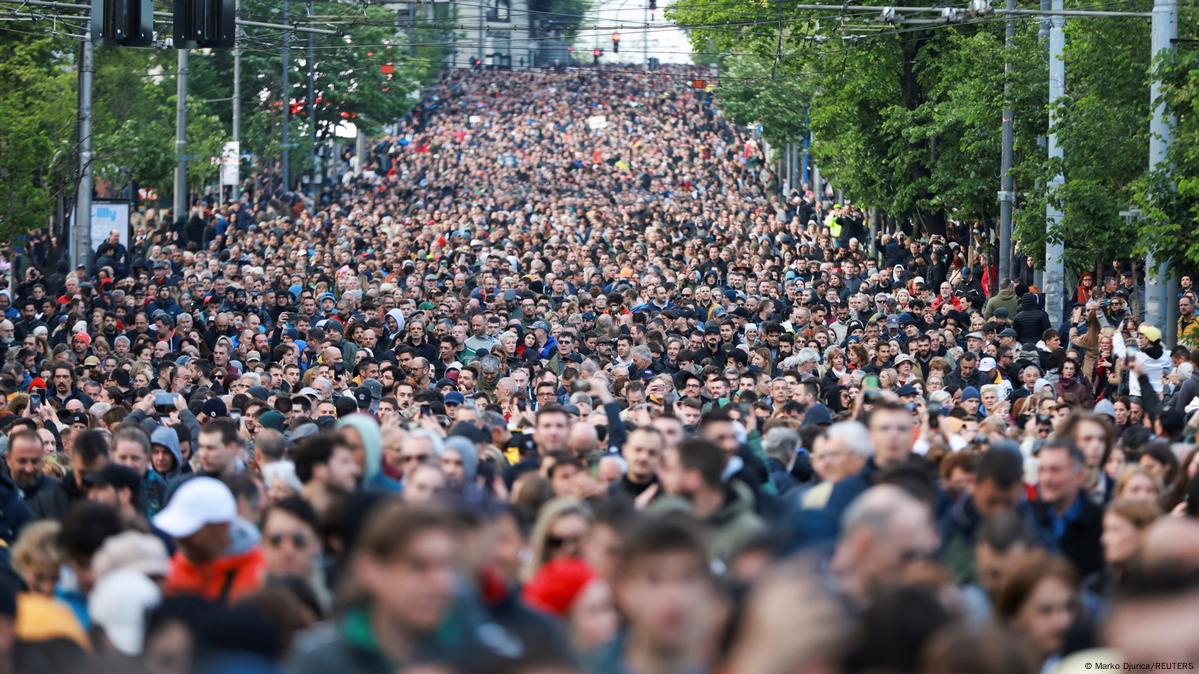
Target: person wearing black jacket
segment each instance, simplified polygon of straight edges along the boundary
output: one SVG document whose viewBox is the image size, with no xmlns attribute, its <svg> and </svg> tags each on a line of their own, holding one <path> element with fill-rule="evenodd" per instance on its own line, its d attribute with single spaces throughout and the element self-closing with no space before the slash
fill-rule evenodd
<svg viewBox="0 0 1199 674">
<path fill-rule="evenodd" d="M 1103 512 L 1087 496 L 1083 489 L 1085 473 L 1085 459 L 1080 449 L 1069 440 L 1053 440 L 1041 448 L 1039 455 L 1037 500 L 1034 506 L 1043 538 L 1056 542 L 1063 556 L 1071 561 L 1082 578 L 1103 568 L 1103 550 L 1100 542 L 1103 526 Z"/>
<path fill-rule="evenodd" d="M 83 432 L 75 439 L 70 470 L 62 481 L 42 488 L 28 504 L 31 511 L 36 519 L 53 519 L 61 521 L 74 503 L 87 498 L 86 481 L 89 476 L 94 474 L 109 463 L 109 451 L 105 437 L 98 430 L 88 430 Z"/>
<path fill-rule="evenodd" d="M 1036 295 L 1029 293 L 1022 296 L 1019 301 L 1018 310 L 1013 320 L 1013 327 L 1017 333 L 1017 339 L 1021 344 L 1030 345 L 1036 344 L 1041 339 L 1044 332 L 1052 327 L 1048 314 L 1038 306 Z"/>
</svg>

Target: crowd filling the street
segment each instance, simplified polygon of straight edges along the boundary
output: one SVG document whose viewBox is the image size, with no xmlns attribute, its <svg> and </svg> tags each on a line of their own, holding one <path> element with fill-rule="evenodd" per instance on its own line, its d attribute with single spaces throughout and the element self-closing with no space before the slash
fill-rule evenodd
<svg viewBox="0 0 1199 674">
<path fill-rule="evenodd" d="M 0 673 L 587 674 L 1047 673 L 1166 665 L 1189 670 L 1199 658 L 1199 320 L 1191 277 L 1180 279 L 1175 326 L 1146 323 L 1143 280 L 1130 260 L 1092 264 L 1054 317 L 1029 263 L 1000 275 L 982 224 L 949 221 L 943 232 L 877 220 L 824 186 L 783 186 L 760 138 L 726 120 L 692 67 L 613 67 L 542 72 L 450 71 L 358 159 L 346 147 L 335 180 L 301 194 L 282 186 L 277 167 L 262 166 L 233 193 L 205 195 L 184 214 L 137 203 L 127 233 L 115 231 L 73 270 L 62 240 L 38 231 L 5 247 L 0 294 Z"/>
</svg>

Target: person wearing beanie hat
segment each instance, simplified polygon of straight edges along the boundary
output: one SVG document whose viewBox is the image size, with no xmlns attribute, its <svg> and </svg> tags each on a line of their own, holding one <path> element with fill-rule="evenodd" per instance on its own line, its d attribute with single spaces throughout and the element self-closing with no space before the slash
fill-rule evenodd
<svg viewBox="0 0 1199 674">
<path fill-rule="evenodd" d="M 970 417 L 976 417 L 979 413 L 981 406 L 981 398 L 979 390 L 971 385 L 962 390 L 959 404 L 961 408 L 965 410 Z"/>
<path fill-rule="evenodd" d="M 540 567 L 523 589 L 522 596 L 528 605 L 564 621 L 572 643 L 578 652 L 586 653 L 610 640 L 615 634 L 620 620 L 614 606 L 610 587 L 584 560 L 576 558 L 563 558 L 550 561 Z"/>
<path fill-rule="evenodd" d="M 218 397 L 213 397 L 205 401 L 201 408 L 201 412 L 205 417 L 206 421 L 216 418 L 228 417 L 228 409 L 223 400 Z"/>
<path fill-rule="evenodd" d="M 286 423 L 286 417 L 281 413 L 275 410 L 269 410 L 259 416 L 258 423 L 264 428 L 272 429 L 280 432 L 284 432 Z"/>
</svg>

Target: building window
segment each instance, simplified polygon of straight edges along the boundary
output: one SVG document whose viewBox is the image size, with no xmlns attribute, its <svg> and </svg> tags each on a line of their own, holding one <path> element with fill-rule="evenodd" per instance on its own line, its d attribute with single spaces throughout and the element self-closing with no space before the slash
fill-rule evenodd
<svg viewBox="0 0 1199 674">
<path fill-rule="evenodd" d="M 487 20 L 493 22 L 510 22 L 510 0 L 489 0 L 488 5 Z"/>
</svg>

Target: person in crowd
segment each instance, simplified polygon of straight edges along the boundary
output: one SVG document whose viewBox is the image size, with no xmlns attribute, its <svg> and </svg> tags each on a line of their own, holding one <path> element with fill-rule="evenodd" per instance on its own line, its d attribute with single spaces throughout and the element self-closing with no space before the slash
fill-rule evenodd
<svg viewBox="0 0 1199 674">
<path fill-rule="evenodd" d="M 212 477 L 198 476 L 182 485 L 163 511 L 154 516 L 153 525 L 174 539 L 177 547 L 166 582 L 167 594 L 197 594 L 208 600 L 223 603 L 231 602 L 258 589 L 262 584 L 267 565 L 267 559 L 261 547 L 258 532 L 253 526 L 238 517 L 237 503 L 231 490 L 222 482 Z"/>
<path fill-rule="evenodd" d="M 1086 645 L 1109 646 L 1131 663 L 1199 660 L 1188 628 L 1195 620 L 1199 519 L 1194 288 L 1182 286 L 1177 340 L 1137 314 L 1144 265 L 1134 260 L 1090 261 L 1057 326 L 1026 258 L 1014 280 L 988 260 L 989 231 L 946 203 L 945 218 L 915 220 L 830 196 L 851 186 L 783 181 L 774 154 L 708 91 L 691 87 L 709 68 L 681 65 L 449 70 L 426 84 L 405 117 L 381 121 L 362 151 L 336 138 L 316 180 L 291 180 L 261 161 L 235 191 L 202 191 L 179 213 L 145 190 L 130 205 L 129 226 L 72 269 L 56 232 L 30 231 L 0 253 L 0 350 L 0 636 L 0 671 L 150 671 L 155 674 L 285 670 L 294 672 L 679 674 L 696 672 L 1045 671 Z"/>
<path fill-rule="evenodd" d="M 1065 559 L 1037 551 L 1018 561 L 1009 571 L 1001 589 L 995 609 L 997 617 L 1023 638 L 1030 653 L 1045 672 L 1045 664 L 1060 659 L 1067 644 L 1068 632 L 1078 619 L 1078 578 L 1074 567 Z"/>
</svg>

